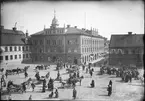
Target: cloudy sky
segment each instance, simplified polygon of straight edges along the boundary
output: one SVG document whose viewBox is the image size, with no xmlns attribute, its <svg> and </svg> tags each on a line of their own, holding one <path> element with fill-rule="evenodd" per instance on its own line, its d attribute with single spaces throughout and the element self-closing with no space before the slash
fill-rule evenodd
<svg viewBox="0 0 145 101">
<path fill-rule="evenodd" d="M 46 28 L 50 27 L 52 20 L 54 16 L 54 8 L 56 12 L 56 18 L 57 18 L 59 22 L 59 26 L 62 27 L 65 25 L 69 24 L 72 26 L 78 26 L 78 28 L 87 28 L 85 29 L 95 28 L 99 30 L 99 34 L 110 39 L 111 34 L 118 33 L 116 34 L 123 33 L 128 33 L 126 32 L 131 31 L 134 33 L 140 34 L 144 34 L 144 5 L 142 1 L 136 0 L 138 1 L 107 1 L 109 2 L 103 1 L 102 2 L 96 1 L 84 1 L 80 2 L 70 1 L 59 1 L 61 2 L 55 1 L 57 2 L 51 1 L 29 1 L 17 2 L 19 1 L 11 2 L 5 2 L 1 4 L 1 25 L 2 25 L 7 29 L 11 29 L 15 24 L 16 21 L 17 23 L 17 28 L 22 31 L 26 32 L 27 29 L 30 34 L 31 34 L 35 33 L 44 29 L 44 24 Z"/>
</svg>

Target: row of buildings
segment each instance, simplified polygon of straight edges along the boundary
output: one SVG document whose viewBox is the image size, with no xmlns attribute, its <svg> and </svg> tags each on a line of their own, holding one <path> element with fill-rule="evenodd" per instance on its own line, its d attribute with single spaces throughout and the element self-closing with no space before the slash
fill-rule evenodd
<svg viewBox="0 0 145 101">
<path fill-rule="evenodd" d="M 76 26 L 72 27 L 69 25 L 61 27 L 59 27 L 58 21 L 54 15 L 50 28 L 45 28 L 41 31 L 33 34 L 29 37 L 27 31 L 25 34 L 21 31 L 17 30 L 15 26 L 12 30 L 2 28 L 1 26 L 2 35 L 1 33 L 2 38 L 1 43 L 1 55 L 0 57 L 1 63 L 26 62 L 54 62 L 61 61 L 70 63 L 75 64 L 89 63 L 93 61 L 98 59 L 101 54 L 104 53 L 104 40 L 105 38 L 97 34 L 99 32 L 93 29 L 89 30 L 76 28 L 78 27 Z"/>
<path fill-rule="evenodd" d="M 77 26 L 72 27 L 69 25 L 61 27 L 59 27 L 58 21 L 54 15 L 50 28 L 44 28 L 43 30 L 33 34 L 29 37 L 28 32 L 24 33 L 21 31 L 19 31 L 15 26 L 12 30 L 8 29 L 3 29 L 5 28 L 1 26 L 1 35 L 0 58 L 1 64 L 13 63 L 32 62 L 32 63 L 39 62 L 54 63 L 58 61 L 61 61 L 73 64 L 81 64 L 88 63 L 92 62 L 96 60 L 105 52 L 109 51 L 109 65 L 115 65 L 122 64 L 126 65 L 130 64 L 139 65 L 143 65 L 144 46 L 143 42 L 143 38 L 144 34 L 132 34 L 132 32 L 127 33 L 129 34 L 113 35 L 111 37 L 110 42 L 106 40 L 106 38 L 99 35 L 97 30 L 93 29 L 88 30 L 83 28 L 81 29 L 77 28 Z"/>
</svg>

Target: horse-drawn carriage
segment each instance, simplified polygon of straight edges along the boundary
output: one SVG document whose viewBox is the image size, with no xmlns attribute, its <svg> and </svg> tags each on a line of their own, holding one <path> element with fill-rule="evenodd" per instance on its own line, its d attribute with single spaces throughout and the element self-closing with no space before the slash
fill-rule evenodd
<svg viewBox="0 0 145 101">
<path fill-rule="evenodd" d="M 11 69 L 6 70 L 7 75 L 12 75 L 16 74 L 23 73 L 28 70 L 28 68 L 31 66 L 26 66 L 23 68 Z"/>
<path fill-rule="evenodd" d="M 8 82 L 7 90 L 9 93 L 16 92 L 24 93 L 22 92 L 24 91 L 22 85 L 23 84 L 17 85 L 18 84 L 13 84 L 13 82 L 11 81 Z"/>
<path fill-rule="evenodd" d="M 81 86 L 81 82 L 84 77 L 82 76 L 80 77 L 74 78 L 70 78 L 66 80 L 61 81 L 61 86 L 62 88 L 75 86 L 76 83 L 79 82 Z"/>
</svg>

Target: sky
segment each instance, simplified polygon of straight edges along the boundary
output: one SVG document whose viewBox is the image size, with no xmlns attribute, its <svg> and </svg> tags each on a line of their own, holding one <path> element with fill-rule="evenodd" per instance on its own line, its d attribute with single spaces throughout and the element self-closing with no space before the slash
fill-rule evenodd
<svg viewBox="0 0 145 101">
<path fill-rule="evenodd" d="M 59 27 L 67 26 L 68 24 L 72 26 L 72 27 L 76 26 L 81 29 L 84 28 L 89 29 L 93 28 L 98 29 L 100 35 L 104 36 L 110 40 L 111 34 L 120 34 L 130 32 L 130 31 L 137 34 L 144 34 L 144 5 L 143 1 L 138 0 L 134 1 L 127 1 L 129 0 L 123 1 L 20 1 L 22 2 L 15 0 L 17 1 L 9 2 L 5 2 L 1 3 L 1 25 L 2 25 L 7 29 L 12 29 L 12 27 L 14 27 L 16 22 L 17 22 L 16 26 L 18 30 L 22 30 L 25 33 L 27 29 L 30 35 L 40 31 L 44 29 L 45 24 L 45 28 L 49 28 L 51 24 L 52 20 L 54 16 L 54 9 L 56 12 L 56 17 L 59 23 Z"/>
</svg>

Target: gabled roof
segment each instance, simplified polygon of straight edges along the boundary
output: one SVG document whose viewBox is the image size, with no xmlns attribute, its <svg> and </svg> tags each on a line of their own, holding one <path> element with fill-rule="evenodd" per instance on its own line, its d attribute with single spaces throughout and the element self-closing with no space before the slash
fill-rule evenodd
<svg viewBox="0 0 145 101">
<path fill-rule="evenodd" d="M 111 35 L 110 46 L 111 47 L 143 47 L 144 46 L 143 39 L 144 34 L 134 34 L 130 35 L 127 34 L 123 35 Z"/>
<path fill-rule="evenodd" d="M 21 31 L 17 30 L 16 31 L 8 29 L 3 29 L 2 28 L 1 33 L 6 34 L 25 34 Z"/>
<path fill-rule="evenodd" d="M 1 32 L 1 46 L 8 45 L 20 45 L 25 44 L 25 34 L 21 31 L 19 31 L 15 30 L 17 31 L 6 29 L 2 29 Z"/>
</svg>

